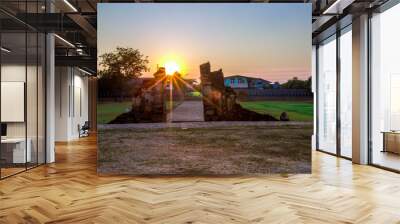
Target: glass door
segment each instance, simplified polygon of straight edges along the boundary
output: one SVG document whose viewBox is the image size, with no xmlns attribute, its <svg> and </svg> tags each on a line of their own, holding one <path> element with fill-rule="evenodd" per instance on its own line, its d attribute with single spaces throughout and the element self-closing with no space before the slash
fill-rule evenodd
<svg viewBox="0 0 400 224">
<path fill-rule="evenodd" d="M 341 31 L 340 42 L 340 108 L 340 155 L 344 157 L 351 158 L 352 156 L 352 34 L 351 25 Z"/>
<path fill-rule="evenodd" d="M 337 77 L 336 68 L 336 51 L 337 53 L 336 44 L 336 35 L 333 35 L 325 41 L 320 44 L 318 48 L 318 94 L 317 98 L 318 108 L 318 150 L 324 151 L 330 153 L 336 154 L 336 135 L 337 130 L 336 119 L 336 100 L 337 92 L 336 81 Z"/>
<path fill-rule="evenodd" d="M 370 136 L 371 140 L 370 159 L 372 164 L 383 167 L 395 170 L 400 171 L 400 103 L 399 99 L 400 93 L 400 65 L 398 56 L 400 51 L 400 33 L 397 28 L 400 20 L 400 3 L 383 12 L 375 15 L 371 18 L 372 52 L 371 57 L 372 59 L 371 86 L 370 111 Z"/>
</svg>

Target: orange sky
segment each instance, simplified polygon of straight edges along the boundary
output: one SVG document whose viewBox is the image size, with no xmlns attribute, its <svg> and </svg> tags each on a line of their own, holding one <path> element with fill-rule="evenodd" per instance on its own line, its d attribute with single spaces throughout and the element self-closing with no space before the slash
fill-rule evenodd
<svg viewBox="0 0 400 224">
<path fill-rule="evenodd" d="M 161 66 L 167 61 L 176 61 L 181 68 L 181 73 L 187 74 L 187 78 L 199 78 L 199 65 L 205 62 L 210 61 L 213 71 L 222 68 L 225 76 L 236 75 L 245 75 L 257 77 L 272 81 L 283 82 L 295 76 L 301 79 L 307 79 L 311 72 L 311 11 L 310 4 L 99 4 L 98 29 L 98 42 L 99 54 L 114 50 L 117 46 L 137 48 L 145 55 L 149 56 L 151 70 L 144 76 L 150 76 L 155 72 L 157 64 Z"/>
</svg>

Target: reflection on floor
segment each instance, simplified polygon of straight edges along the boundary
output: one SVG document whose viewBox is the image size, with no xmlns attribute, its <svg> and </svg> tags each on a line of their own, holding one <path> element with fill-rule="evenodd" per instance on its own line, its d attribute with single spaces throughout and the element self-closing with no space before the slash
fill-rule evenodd
<svg viewBox="0 0 400 224">
<path fill-rule="evenodd" d="M 399 223 L 400 217 L 400 192 L 400 175 L 395 173 L 373 167 L 353 164 L 349 161 L 318 152 L 313 152 L 312 174 L 284 175 L 274 175 L 220 178 L 212 177 L 160 177 L 156 178 L 125 176 L 99 176 L 96 172 L 96 138 L 91 137 L 67 144 L 57 144 L 56 153 L 56 163 L 42 166 L 0 181 L 0 223 L 211 223 L 386 223 Z"/>
<path fill-rule="evenodd" d="M 386 167 L 400 171 L 400 155 L 391 152 L 387 152 L 375 151 L 372 158 L 373 158 L 373 164 L 379 165 L 385 167 Z"/>
<path fill-rule="evenodd" d="M 21 172 L 25 170 L 25 166 L 24 168 L 1 168 L 1 178 L 2 178 L 15 174 L 19 172 Z"/>
<path fill-rule="evenodd" d="M 1 178 L 5 178 L 12 175 L 25 171 L 27 169 L 29 169 L 37 166 L 37 164 L 35 163 L 27 163 L 26 165 L 24 164 L 10 164 L 4 165 L 3 163 L 3 166 L 0 171 L 0 176 Z"/>
</svg>

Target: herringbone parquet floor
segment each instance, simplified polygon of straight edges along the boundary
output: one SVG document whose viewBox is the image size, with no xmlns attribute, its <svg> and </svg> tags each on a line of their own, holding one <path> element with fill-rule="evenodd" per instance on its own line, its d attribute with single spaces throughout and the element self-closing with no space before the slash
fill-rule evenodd
<svg viewBox="0 0 400 224">
<path fill-rule="evenodd" d="M 201 178 L 191 177 L 173 178 L 165 177 L 153 178 L 117 176 L 96 176 L 96 139 L 92 137 L 80 141 L 57 145 L 57 163 L 40 167 L 10 178 L 0 181 L 0 223 L 210 223 L 372 223 L 400 223 L 400 175 L 367 166 L 352 165 L 351 162 L 318 152 L 313 152 L 313 175 L 270 176 L 260 177 Z"/>
</svg>

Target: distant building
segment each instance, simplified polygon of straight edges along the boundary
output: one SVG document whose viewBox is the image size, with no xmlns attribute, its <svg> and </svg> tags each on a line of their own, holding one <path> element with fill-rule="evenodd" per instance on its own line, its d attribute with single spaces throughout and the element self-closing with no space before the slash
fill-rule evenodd
<svg viewBox="0 0 400 224">
<path fill-rule="evenodd" d="M 234 89 L 260 89 L 275 88 L 279 88 L 279 83 L 273 83 L 264 79 L 251 77 L 239 75 L 235 75 L 233 76 L 228 76 L 224 78 L 224 83 L 226 87 L 230 87 Z"/>
<path fill-rule="evenodd" d="M 272 89 L 277 89 L 281 88 L 281 84 L 278 82 L 273 82 L 275 83 L 271 83 Z"/>
</svg>

